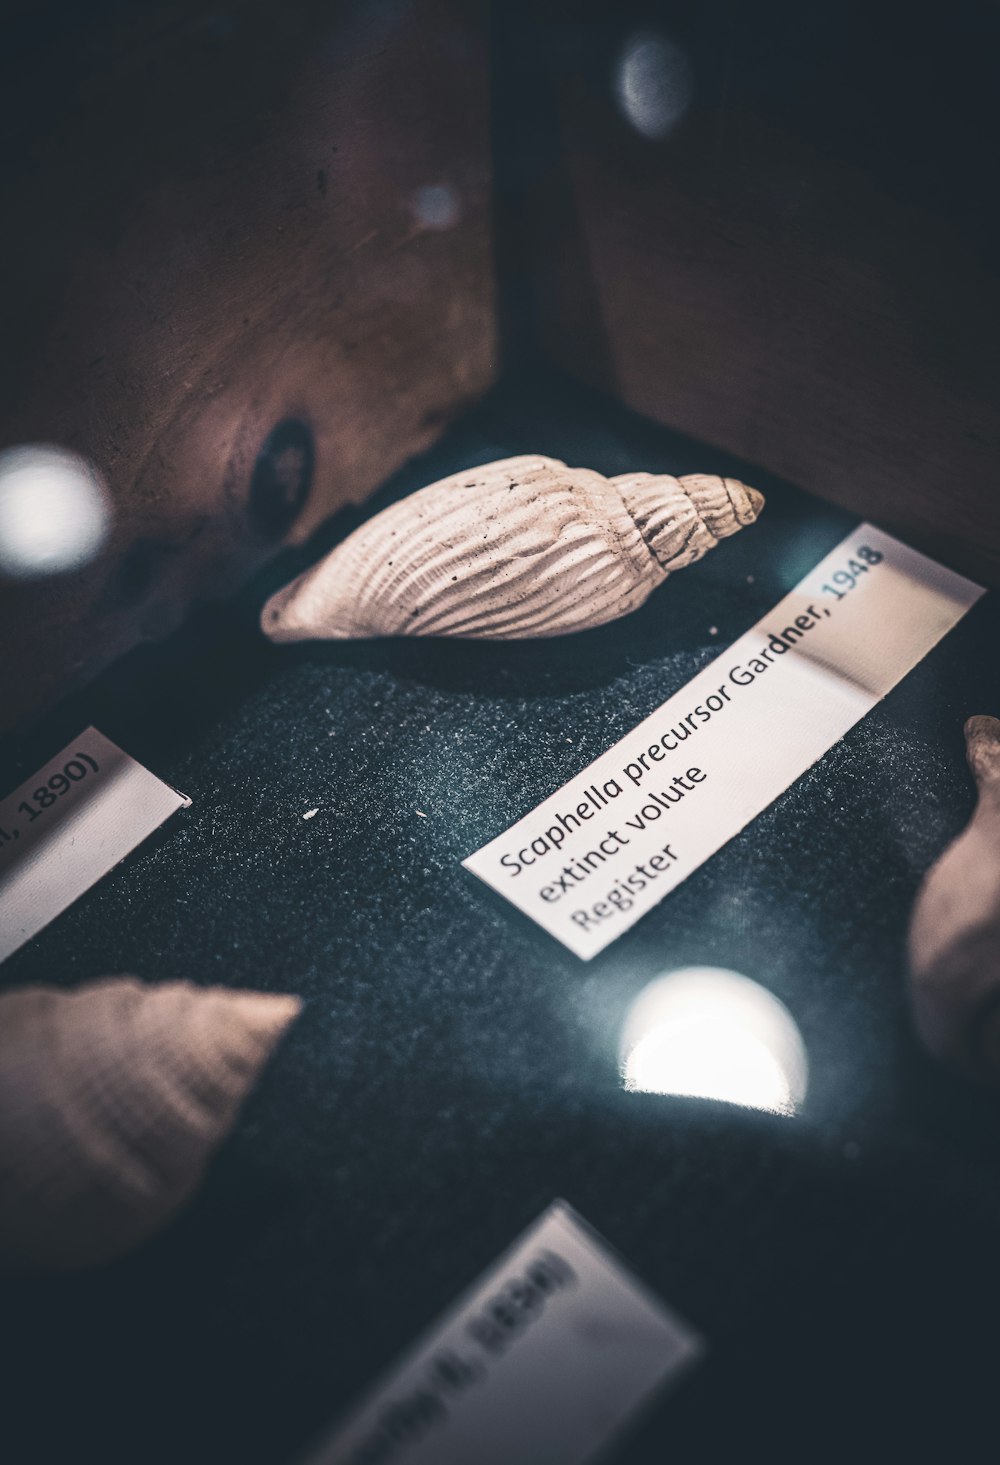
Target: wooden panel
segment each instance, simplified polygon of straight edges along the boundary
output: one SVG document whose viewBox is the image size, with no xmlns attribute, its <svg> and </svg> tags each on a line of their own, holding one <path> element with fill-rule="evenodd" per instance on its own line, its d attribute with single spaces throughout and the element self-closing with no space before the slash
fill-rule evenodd
<svg viewBox="0 0 1000 1465">
<path fill-rule="evenodd" d="M 972 185 L 993 169 L 993 136 L 974 111 L 978 57 L 969 17 L 983 7 L 961 2 L 937 21 L 940 55 L 930 31 L 913 41 L 913 26 L 889 28 L 889 5 L 876 4 L 872 31 L 898 47 L 895 74 L 886 60 L 882 97 L 864 90 L 874 66 L 863 22 L 843 12 L 842 56 L 823 60 L 823 37 L 809 38 L 794 63 L 776 64 L 754 90 L 747 80 L 749 42 L 727 6 L 707 7 L 729 23 L 707 40 L 689 27 L 675 27 L 692 60 L 694 104 L 668 135 L 655 141 L 636 132 L 614 102 L 614 65 L 629 37 L 628 10 L 585 34 L 568 19 L 538 42 L 558 98 L 558 126 L 548 164 L 528 179 L 520 209 L 536 270 L 536 335 L 547 355 L 652 417 L 758 463 L 873 520 L 989 583 L 1000 583 L 1000 498 L 995 485 L 1000 419 L 1000 288 L 986 257 L 996 213 L 988 191 Z M 772 23 L 766 39 L 780 51 L 775 3 L 749 8 Z M 911 84 L 938 66 L 937 93 Z M 855 115 L 864 105 L 874 110 L 867 133 Z M 948 78 L 965 65 L 966 86 L 953 90 Z M 661 18 L 684 8 L 660 5 Z"/>
<path fill-rule="evenodd" d="M 5 630 L 3 723 L 8 725 L 137 640 L 170 628 L 194 597 L 225 592 L 284 537 L 302 537 L 336 506 L 365 496 L 408 456 L 424 448 L 495 373 L 487 60 L 482 4 L 438 0 L 426 5 L 244 4 L 148 7 L 140 19 L 100 5 L 92 29 L 68 6 L 47 7 L 62 23 L 12 32 L 23 48 L 8 48 L 3 140 L 8 159 L 0 285 L 5 367 L 0 385 L 0 447 L 35 441 L 63 443 L 88 455 L 108 478 L 117 508 L 111 544 L 98 561 L 72 575 L 0 587 Z"/>
</svg>

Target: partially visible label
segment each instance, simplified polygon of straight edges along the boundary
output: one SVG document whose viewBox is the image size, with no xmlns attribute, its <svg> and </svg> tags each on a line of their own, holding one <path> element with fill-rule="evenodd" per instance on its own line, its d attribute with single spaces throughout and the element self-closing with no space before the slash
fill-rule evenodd
<svg viewBox="0 0 1000 1465">
<path fill-rule="evenodd" d="M 582 959 L 591 958 L 624 932 L 777 798 L 889 692 L 940 641 L 984 592 L 980 587 L 864 523 L 850 533 L 777 607 L 617 744 L 517 823 L 462 863 Z"/>
<path fill-rule="evenodd" d="M 87 890 L 178 809 L 190 805 L 190 799 L 167 785 L 91 726 L 0 804 L 0 961 L 10 955 Z"/>
<path fill-rule="evenodd" d="M 704 1351 L 700 1338 L 640 1283 L 566 1202 L 556 1202 L 429 1330 L 368 1395 L 312 1460 L 309 1465 L 581 1465 L 601 1451 L 641 1405 Z"/>
</svg>

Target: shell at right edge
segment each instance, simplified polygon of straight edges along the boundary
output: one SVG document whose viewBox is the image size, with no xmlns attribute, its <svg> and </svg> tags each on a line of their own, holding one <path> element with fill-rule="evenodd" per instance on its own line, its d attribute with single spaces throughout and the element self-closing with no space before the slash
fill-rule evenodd
<svg viewBox="0 0 1000 1465">
<path fill-rule="evenodd" d="M 298 997 L 192 986 L 184 981 L 150 986 L 130 977 L 115 977 L 68 992 L 41 986 L 17 989 L 0 996 L 0 1270 L 68 1269 L 100 1264 L 134 1247 L 164 1224 L 187 1201 L 282 1034 L 301 1009 Z"/>
<path fill-rule="evenodd" d="M 972 1079 L 994 1085 L 1000 1084 L 1000 719 L 978 715 L 969 719 L 965 727 L 967 760 L 979 791 L 973 818 L 926 872 L 912 911 L 908 941 L 911 993 L 916 1024 L 926 1046 L 936 1057 L 960 1067 Z"/>
</svg>

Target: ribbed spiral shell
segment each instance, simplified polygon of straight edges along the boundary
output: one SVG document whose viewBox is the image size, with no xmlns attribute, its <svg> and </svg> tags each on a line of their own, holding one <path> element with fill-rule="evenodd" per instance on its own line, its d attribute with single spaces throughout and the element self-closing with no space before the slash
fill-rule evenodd
<svg viewBox="0 0 1000 1465">
<path fill-rule="evenodd" d="M 270 599 L 262 612 L 262 627 L 273 640 L 348 639 L 406 635 L 509 639 L 558 635 L 602 624 L 638 607 L 671 571 L 694 561 L 719 540 L 758 516 L 763 497 L 733 480 L 695 476 L 679 480 L 668 475 L 632 474 L 613 479 L 548 458 L 528 455 L 484 465 L 438 481 L 376 515 L 315 566 Z"/>
<path fill-rule="evenodd" d="M 298 997 L 198 987 L 182 982 L 154 986 L 117 976 L 68 992 L 38 985 L 0 995 L 0 1269 L 77 1268 L 104 1262 L 139 1243 L 166 1222 L 191 1194 L 281 1035 L 301 1008 Z"/>
</svg>

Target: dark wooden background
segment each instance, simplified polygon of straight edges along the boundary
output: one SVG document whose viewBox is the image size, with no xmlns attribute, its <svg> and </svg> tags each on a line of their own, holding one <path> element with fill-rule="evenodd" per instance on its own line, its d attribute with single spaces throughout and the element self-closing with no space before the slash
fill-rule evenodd
<svg viewBox="0 0 1000 1465">
<path fill-rule="evenodd" d="M 946 6 L 785 0 L 592 3 L 545 0 L 504 7 L 504 121 L 514 145 L 498 156 L 508 224 L 506 250 L 517 285 L 517 329 L 548 357 L 661 422 L 741 455 L 867 517 L 989 584 L 1000 583 L 1000 495 L 996 486 L 1000 383 L 996 153 L 1000 115 L 1000 9 L 984 0 L 960 0 Z M 651 34 L 681 49 L 690 66 L 691 104 L 666 136 L 652 140 L 631 127 L 615 97 L 616 66 L 629 43 Z"/>
<path fill-rule="evenodd" d="M 110 482 L 116 513 L 112 542 L 99 559 L 78 573 L 0 588 L 4 635 L 2 721 L 7 727 L 141 638 L 163 635 L 198 598 L 225 594 L 286 537 L 300 538 L 337 506 L 364 497 L 489 385 L 495 371 L 487 34 L 483 4 L 444 0 L 414 5 L 255 0 L 128 6 L 48 1 L 8 16 L 0 62 L 4 216 L 0 244 L 0 445 L 54 441 L 87 454 Z M 449 228 L 427 226 L 418 216 L 419 189 L 451 188 L 456 214 Z M 296 424 L 252 480 L 275 426 Z"/>
<path fill-rule="evenodd" d="M 0 234 L 0 446 L 51 440 L 87 453 L 109 480 L 117 511 L 111 545 L 85 570 L 30 584 L 0 584 L 4 639 L 2 726 L 12 727 L 142 637 L 160 637 L 200 598 L 226 595 L 285 539 L 301 539 L 337 505 L 362 499 L 484 392 L 499 372 L 544 357 L 669 426 L 748 459 L 878 523 L 987 583 L 1000 583 L 1000 507 L 994 483 L 1000 377 L 995 166 L 1000 12 L 985 0 L 957 0 L 945 10 L 881 0 L 847 4 L 720 0 L 504 0 L 354 0 L 226 0 L 212 7 L 190 0 L 140 6 L 50 0 L 9 14 L 0 59 L 4 226 Z M 643 34 L 664 38 L 688 59 L 692 103 L 664 138 L 641 137 L 616 101 L 615 71 L 627 45 Z M 435 228 L 414 213 L 420 188 L 451 188 L 455 217 Z"/>
</svg>

